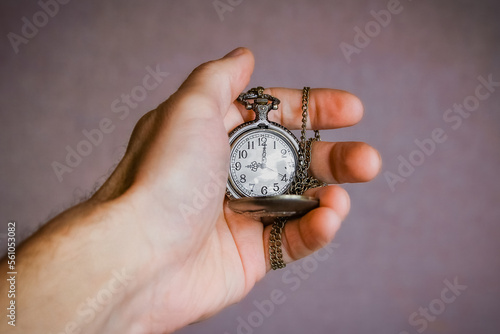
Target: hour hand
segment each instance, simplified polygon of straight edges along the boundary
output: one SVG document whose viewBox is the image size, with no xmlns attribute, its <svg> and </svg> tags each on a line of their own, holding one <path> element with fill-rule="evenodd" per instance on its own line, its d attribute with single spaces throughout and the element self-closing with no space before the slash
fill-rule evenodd
<svg viewBox="0 0 500 334">
<path fill-rule="evenodd" d="M 245 167 L 250 169 L 254 172 L 256 172 L 259 167 L 261 167 L 261 164 L 257 163 L 256 161 L 252 161 L 250 165 L 246 165 Z"/>
</svg>

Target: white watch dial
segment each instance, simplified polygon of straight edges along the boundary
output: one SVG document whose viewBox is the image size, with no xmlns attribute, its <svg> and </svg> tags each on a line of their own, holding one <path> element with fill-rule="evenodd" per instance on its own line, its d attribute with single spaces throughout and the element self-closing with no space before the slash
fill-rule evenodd
<svg viewBox="0 0 500 334">
<path fill-rule="evenodd" d="M 260 196 L 274 196 L 283 194 L 288 188 L 294 177 L 296 168 L 297 159 L 297 155 L 293 146 L 288 140 L 274 132 L 263 130 L 256 130 L 246 134 L 236 140 L 232 147 L 230 157 L 230 178 L 235 187 L 245 196 L 251 197 Z"/>
</svg>

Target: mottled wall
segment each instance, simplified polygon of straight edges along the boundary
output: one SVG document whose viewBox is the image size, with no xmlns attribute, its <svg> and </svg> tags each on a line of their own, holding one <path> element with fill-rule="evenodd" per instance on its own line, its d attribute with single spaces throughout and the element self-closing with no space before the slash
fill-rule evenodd
<svg viewBox="0 0 500 334">
<path fill-rule="evenodd" d="M 0 226 L 15 218 L 21 238 L 29 235 L 50 216 L 77 201 L 101 182 L 120 156 L 137 119 L 169 96 L 197 64 L 223 55 L 236 46 L 248 46 L 256 55 L 256 68 L 250 86 L 331 87 L 352 91 L 362 99 L 367 110 L 364 120 L 353 128 L 323 132 L 325 140 L 366 140 L 379 149 L 384 161 L 382 174 L 370 184 L 346 185 L 352 197 L 352 209 L 330 251 L 267 276 L 244 301 L 231 307 L 209 320 L 186 328 L 180 333 L 418 333 L 497 333 L 500 328 L 500 217 L 498 172 L 500 165 L 500 86 L 476 88 L 484 80 L 500 81 L 500 6 L 497 1 L 434 1 L 430 0 L 334 1 L 320 0 L 300 1 L 228 0 L 214 1 L 69 1 L 50 17 L 37 13 L 43 9 L 35 2 L 5 0 L 0 3 L 0 155 Z M 83 133 L 103 125 L 110 132 L 69 172 L 57 178 L 52 166 L 54 161 L 64 163 L 67 145 L 74 150 L 85 137 Z M 169 74 L 159 78 L 159 85 L 127 112 L 114 113 L 112 104 L 141 84 L 147 72 L 158 67 Z M 255 305 L 271 298 L 274 288 L 283 292 L 271 307 L 261 310 Z M 455 280 L 466 288 L 440 293 Z M 381 15 L 378 22 L 370 11 L 392 10 L 391 17 Z M 24 34 L 26 38 L 11 44 L 8 33 Z M 22 27 L 35 19 L 39 26 L 35 32 Z M 427 319 L 418 313 L 420 307 L 429 309 Z M 356 30 L 369 31 L 365 38 Z"/>
</svg>

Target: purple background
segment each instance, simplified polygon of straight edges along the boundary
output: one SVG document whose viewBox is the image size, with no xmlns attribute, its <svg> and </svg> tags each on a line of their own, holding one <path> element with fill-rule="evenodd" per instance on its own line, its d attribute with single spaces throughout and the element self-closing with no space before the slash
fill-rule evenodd
<svg viewBox="0 0 500 334">
<path fill-rule="evenodd" d="M 256 55 L 256 68 L 249 86 L 328 87 L 350 90 L 364 101 L 366 112 L 363 121 L 352 128 L 322 132 L 325 140 L 365 140 L 380 150 L 384 163 L 381 175 L 373 183 L 345 186 L 351 194 L 352 210 L 334 241 L 339 246 L 323 261 L 298 262 L 305 274 L 295 274 L 292 267 L 268 275 L 242 302 L 201 323 L 184 328 L 180 333 L 237 333 L 239 316 L 256 327 L 240 328 L 239 333 L 417 333 L 425 321 L 413 327 L 407 319 L 422 306 L 441 313 L 426 324 L 425 333 L 498 333 L 500 329 L 500 182 L 499 87 L 454 130 L 443 118 L 447 110 L 475 93 L 479 75 L 500 82 L 500 6 L 497 1 L 463 1 L 401 0 L 402 11 L 392 16 L 388 25 L 372 32 L 371 42 L 347 62 L 339 46 L 342 42 L 353 44 L 356 27 L 377 29 L 370 11 L 386 10 L 388 1 L 262 1 L 229 1 L 231 10 L 219 17 L 212 1 L 73 1 L 59 7 L 59 12 L 15 53 L 6 35 L 10 32 L 20 34 L 24 16 L 31 20 L 41 8 L 38 4 L 8 0 L 0 3 L 0 71 L 0 155 L 0 219 L 3 227 L 10 218 L 18 222 L 18 233 L 25 239 L 50 217 L 71 205 L 101 182 L 121 155 L 133 127 L 139 117 L 169 96 L 197 64 L 222 56 L 236 46 L 248 46 Z M 60 183 L 50 165 L 54 161 L 64 162 L 67 144 L 74 148 L 84 137 L 81 131 L 95 129 L 103 118 L 109 118 L 116 128 L 70 173 L 64 174 Z M 111 110 L 111 102 L 141 83 L 148 66 L 157 66 L 170 75 L 122 120 Z M 419 158 L 415 141 L 430 138 L 434 128 L 442 128 L 447 138 L 402 182 L 397 183 L 392 191 L 383 173 L 398 173 L 399 156 Z M 439 301 L 446 279 L 453 283 L 454 277 L 467 288 L 441 311 Z M 273 306 L 272 316 L 260 315 L 255 303 L 269 298 L 274 288 L 283 291 L 285 302 Z"/>
</svg>

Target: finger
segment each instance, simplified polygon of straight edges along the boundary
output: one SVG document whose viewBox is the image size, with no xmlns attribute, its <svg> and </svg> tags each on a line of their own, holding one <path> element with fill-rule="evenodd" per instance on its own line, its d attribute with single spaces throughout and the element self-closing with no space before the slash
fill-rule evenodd
<svg viewBox="0 0 500 334">
<path fill-rule="evenodd" d="M 351 126 L 359 122 L 362 118 L 364 109 L 360 100 L 354 95 L 345 91 L 333 89 L 319 89 L 310 89 L 310 94 L 308 107 L 309 115 L 307 122 L 307 129 L 332 129 Z M 269 119 L 282 125 L 290 129 L 301 129 L 302 125 L 302 89 L 270 88 L 264 92 L 278 98 L 281 102 L 277 110 L 271 110 L 269 114 Z M 229 114 L 225 122 L 226 127 L 229 131 L 243 122 L 252 121 L 255 117 L 253 110 L 247 110 L 242 106 L 238 106 L 239 113 Z"/>
<path fill-rule="evenodd" d="M 217 130 L 224 115 L 230 107 L 235 108 L 233 102 L 243 88 L 247 85 L 253 70 L 254 60 L 252 53 L 247 48 L 237 48 L 222 58 L 202 64 L 193 71 L 175 93 L 155 110 L 143 116 L 135 128 L 130 142 L 142 144 L 142 140 L 133 140 L 136 139 L 145 138 L 157 128 L 161 128 L 168 131 L 161 131 L 165 136 L 174 137 L 179 135 L 183 138 L 193 138 L 188 134 L 198 134 L 213 126 L 213 131 Z M 173 125 L 169 128 L 163 128 L 166 114 Z M 168 142 L 170 138 L 161 138 L 161 145 Z"/>
<path fill-rule="evenodd" d="M 237 48 L 222 58 L 217 60 L 207 62 L 197 67 L 188 77 L 179 88 L 165 103 L 176 108 L 169 108 L 175 110 L 188 119 L 192 117 L 203 118 L 211 117 L 213 112 L 220 112 L 224 117 L 230 107 L 234 109 L 233 102 L 248 83 L 254 67 L 254 57 L 250 50 L 243 48 Z"/>
<path fill-rule="evenodd" d="M 330 186 L 316 189 L 305 193 L 320 199 L 320 207 L 313 210 L 304 216 L 298 219 L 291 220 L 285 224 L 282 235 L 282 245 L 283 259 L 285 263 L 289 263 L 309 255 L 323 247 L 332 241 L 341 224 L 342 219 L 347 215 L 350 207 L 350 202 L 349 197 L 346 191 L 338 186 Z M 266 261 L 266 267 L 268 271 L 271 268 L 268 251 L 269 247 L 269 237 L 272 225 L 266 227 L 264 234 L 266 242 L 265 249 L 267 254 Z"/>
<path fill-rule="evenodd" d="M 335 143 L 329 142 L 314 142 L 311 153 L 312 157 L 309 171 L 312 176 L 322 181 L 330 184 L 343 183 L 366 182 L 371 180 L 380 172 L 382 163 L 380 155 L 378 151 L 369 145 L 363 142 L 339 142 Z"/>
<path fill-rule="evenodd" d="M 247 49 L 239 47 L 222 58 L 201 65 L 194 70 L 176 92 L 156 109 L 143 116 L 134 129 L 125 157 L 100 192 L 105 199 L 121 194 L 134 183 L 148 183 L 159 189 L 167 187 L 163 181 L 172 183 L 167 186 L 175 189 L 180 184 L 186 185 L 195 182 L 191 175 L 201 175 L 206 179 L 198 179 L 198 184 L 209 183 L 208 171 L 215 172 L 225 170 L 227 165 L 224 160 L 227 156 L 227 138 L 223 123 L 223 118 L 230 108 L 236 109 L 233 102 L 248 83 L 254 66 L 253 54 Z M 189 165 L 191 174 L 182 174 L 183 178 L 173 178 L 168 174 L 184 170 Z M 207 159 L 208 154 L 214 159 Z M 204 160 L 204 165 L 198 162 Z"/>
</svg>

